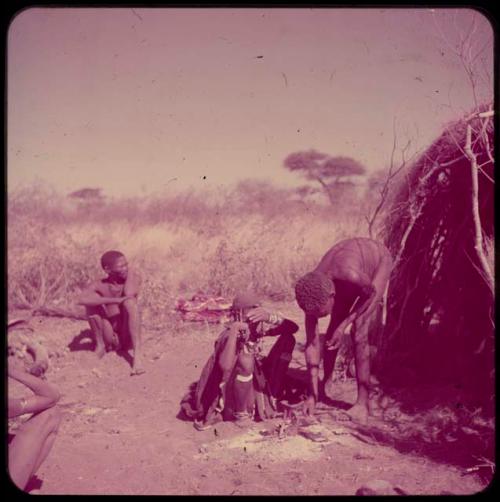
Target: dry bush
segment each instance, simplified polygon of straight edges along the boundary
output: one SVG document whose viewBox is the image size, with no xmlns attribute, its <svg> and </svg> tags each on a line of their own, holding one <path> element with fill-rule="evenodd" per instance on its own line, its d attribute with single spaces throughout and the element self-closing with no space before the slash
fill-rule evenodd
<svg viewBox="0 0 500 502">
<path fill-rule="evenodd" d="M 291 191 L 280 189 L 266 183 L 248 181 L 231 188 L 158 194 L 147 198 L 114 199 L 84 210 L 78 205 L 38 185 L 9 194 L 8 207 L 9 214 L 8 233 L 9 308 L 32 308 L 49 303 L 56 304 L 70 303 L 74 297 L 92 278 L 102 276 L 98 258 L 108 249 L 121 249 L 143 277 L 142 304 L 148 315 L 158 318 L 168 316 L 178 295 L 189 295 L 197 291 L 232 296 L 239 288 L 252 288 L 263 295 L 275 299 L 293 299 L 293 283 L 301 275 L 313 267 L 330 246 L 340 239 L 355 235 L 364 235 L 365 224 L 360 203 L 339 205 L 334 208 L 290 198 Z"/>
</svg>

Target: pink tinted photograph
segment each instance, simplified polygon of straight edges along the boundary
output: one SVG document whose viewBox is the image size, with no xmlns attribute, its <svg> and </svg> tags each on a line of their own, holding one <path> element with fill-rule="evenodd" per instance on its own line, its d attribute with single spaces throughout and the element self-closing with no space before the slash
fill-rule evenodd
<svg viewBox="0 0 500 502">
<path fill-rule="evenodd" d="M 488 12 L 467 8 L 260 8 L 33 7 L 15 13 L 7 31 L 7 346 L 5 387 L 7 392 L 6 482 L 11 492 L 47 495 L 468 495 L 490 490 L 495 471 L 494 122 L 493 28 Z"/>
</svg>

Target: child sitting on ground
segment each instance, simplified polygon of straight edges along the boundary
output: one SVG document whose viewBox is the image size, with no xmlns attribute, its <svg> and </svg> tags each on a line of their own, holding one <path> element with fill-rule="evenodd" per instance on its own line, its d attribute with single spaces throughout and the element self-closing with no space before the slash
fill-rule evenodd
<svg viewBox="0 0 500 502">
<path fill-rule="evenodd" d="M 276 409 L 276 402 L 283 396 L 285 376 L 292 357 L 295 341 L 294 333 L 299 329 L 296 324 L 278 314 L 269 312 L 254 293 L 247 292 L 236 295 L 231 308 L 232 320 L 216 341 L 214 351 L 204 367 L 200 378 L 196 385 L 181 403 L 181 408 L 188 417 L 195 420 L 195 427 L 199 430 L 207 429 L 221 420 L 234 420 L 239 426 L 245 426 L 255 417 L 264 420 L 273 416 Z M 277 336 L 278 338 L 267 356 L 262 355 L 262 337 Z"/>
</svg>

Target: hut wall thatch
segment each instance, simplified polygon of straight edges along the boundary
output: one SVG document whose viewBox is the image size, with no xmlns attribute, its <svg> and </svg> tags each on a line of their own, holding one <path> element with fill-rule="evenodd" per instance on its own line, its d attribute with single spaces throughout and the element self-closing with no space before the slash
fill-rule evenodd
<svg viewBox="0 0 500 502">
<path fill-rule="evenodd" d="M 390 358 L 392 369 L 397 372 L 393 361 L 402 368 L 413 367 L 420 378 L 455 378 L 466 371 L 470 384 L 483 384 L 491 379 L 493 367 L 493 293 L 481 273 L 481 266 L 475 247 L 475 231 L 472 208 L 471 183 L 472 177 L 470 161 L 464 153 L 467 125 L 472 126 L 472 149 L 482 170 L 478 173 L 479 191 L 479 211 L 484 237 L 493 240 L 494 228 L 494 209 L 493 120 L 476 117 L 468 121 L 464 119 L 449 125 L 444 132 L 404 174 L 388 209 L 384 223 L 384 240 L 396 260 L 388 291 L 386 327 L 378 363 L 381 369 Z"/>
</svg>

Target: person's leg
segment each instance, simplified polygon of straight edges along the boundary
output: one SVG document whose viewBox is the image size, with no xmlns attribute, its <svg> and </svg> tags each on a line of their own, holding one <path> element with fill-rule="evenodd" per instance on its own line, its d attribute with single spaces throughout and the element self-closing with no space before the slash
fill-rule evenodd
<svg viewBox="0 0 500 502">
<path fill-rule="evenodd" d="M 22 426 L 8 447 L 9 463 L 9 471 L 12 481 L 21 489 L 25 488 L 29 480 L 36 472 L 47 456 L 52 447 L 56 437 L 61 418 L 60 412 L 55 408 L 50 408 L 35 415 Z"/>
<path fill-rule="evenodd" d="M 292 356 L 295 345 L 295 338 L 291 333 L 287 333 L 280 336 L 271 349 L 264 362 L 264 370 L 266 378 L 269 384 L 269 389 L 272 397 L 276 399 L 280 398 L 284 388 L 285 378 Z"/>
<path fill-rule="evenodd" d="M 353 418 L 361 422 L 365 423 L 368 417 L 371 413 L 369 400 L 370 380 L 370 350 L 368 336 L 368 332 L 369 322 L 365 322 L 361 324 L 354 323 L 351 335 L 353 340 L 355 360 L 357 385 L 358 393 L 356 402 L 347 412 L 350 418 Z"/>
<path fill-rule="evenodd" d="M 118 337 L 112 324 L 109 319 L 104 318 L 97 314 L 92 314 L 88 319 L 91 329 L 96 339 L 96 344 L 95 351 L 98 357 L 102 358 L 106 351 L 110 349 L 115 349 L 119 346 Z"/>
<path fill-rule="evenodd" d="M 137 300 L 134 298 L 125 300 L 122 304 L 124 317 L 124 327 L 130 337 L 134 355 L 131 375 L 140 375 L 146 371 L 143 367 L 142 352 L 141 329 L 141 324 L 140 313 Z"/>
<path fill-rule="evenodd" d="M 118 350 L 120 345 L 119 340 L 118 334 L 120 325 L 119 322 L 120 317 L 118 316 L 112 318 L 103 318 L 102 321 L 103 336 L 105 345 L 107 350 Z"/>
<path fill-rule="evenodd" d="M 98 358 L 102 358 L 106 351 L 106 348 L 104 338 L 104 333 L 103 318 L 96 314 L 94 314 L 88 317 L 89 326 L 95 337 L 96 343 L 95 352 Z"/>
<path fill-rule="evenodd" d="M 335 300 L 330 318 L 329 325 L 326 333 L 331 336 L 349 313 L 349 310 L 353 302 L 350 298 L 346 301 L 340 298 Z M 325 345 L 323 345 L 323 370 L 324 374 L 322 383 L 320 385 L 320 399 L 326 397 L 325 388 L 327 384 L 331 379 L 335 366 L 335 364 L 339 349 L 327 350 L 326 349 Z M 325 342 L 327 341 L 325 336 Z"/>
<path fill-rule="evenodd" d="M 383 300 L 383 295 L 391 274 L 392 260 L 389 254 L 382 256 L 380 265 L 373 279 L 372 283 L 376 290 L 376 294 L 373 303 L 374 309 L 368 317 L 356 320 L 353 324 L 353 329 L 351 333 L 354 349 L 358 395 L 357 400 L 353 407 L 348 411 L 349 415 L 365 422 L 371 413 L 371 409 L 369 397 L 371 384 L 370 357 L 369 331 L 373 326 L 373 322 L 377 317 L 377 309 L 379 305 Z"/>
<path fill-rule="evenodd" d="M 119 351 L 121 348 L 120 337 L 119 335 L 122 328 L 122 316 L 117 316 L 116 318 L 110 319 L 104 319 L 105 336 L 105 340 L 107 344 L 108 350 L 112 350 Z"/>
<path fill-rule="evenodd" d="M 236 365 L 235 379 L 233 384 L 235 405 L 235 417 L 247 415 L 250 407 L 253 387 L 254 355 L 252 354 L 239 353 Z"/>
<path fill-rule="evenodd" d="M 323 383 L 321 387 L 324 391 L 324 387 L 331 377 L 333 373 L 337 356 L 339 349 L 326 350 L 326 347 L 324 343 L 323 348 L 323 370 L 324 374 L 323 379 Z M 335 329 L 339 326 L 343 319 L 337 314 L 331 314 L 329 326 L 326 333 L 332 332 L 331 333 L 335 332 Z"/>
</svg>

